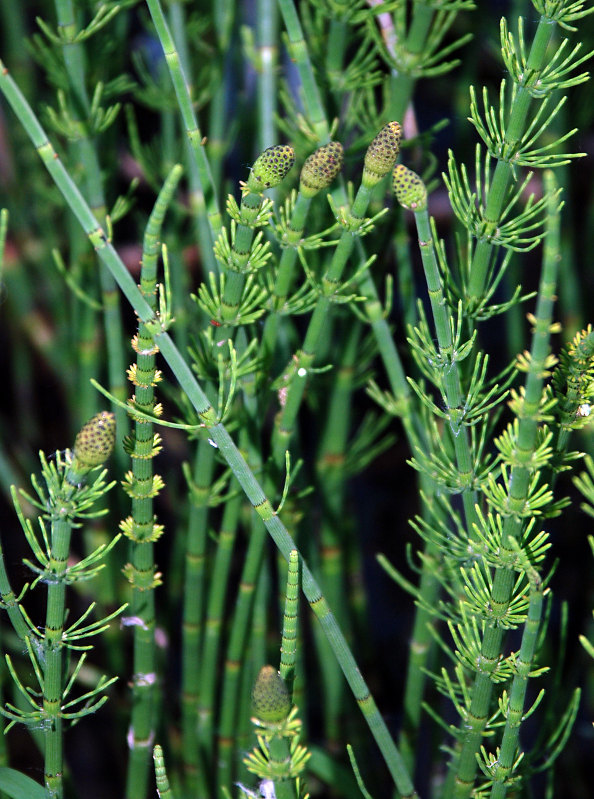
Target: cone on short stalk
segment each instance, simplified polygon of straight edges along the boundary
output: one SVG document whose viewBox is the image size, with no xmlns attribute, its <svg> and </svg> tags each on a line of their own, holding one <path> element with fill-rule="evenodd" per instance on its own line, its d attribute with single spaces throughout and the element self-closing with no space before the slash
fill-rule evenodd
<svg viewBox="0 0 594 799">
<path fill-rule="evenodd" d="M 266 189 L 278 186 L 286 176 L 294 164 L 295 154 L 293 147 L 289 145 L 275 145 L 264 150 L 254 163 L 247 182 L 248 189 L 255 193 L 260 193 Z"/>
<path fill-rule="evenodd" d="M 366 151 L 362 181 L 367 188 L 371 188 L 375 185 L 392 170 L 399 152 L 399 147 L 401 139 L 401 125 L 395 121 L 391 121 L 382 128 L 373 140 Z"/>
<path fill-rule="evenodd" d="M 421 178 L 414 172 L 406 167 L 402 164 L 398 164 L 394 169 L 393 174 L 393 190 L 399 204 L 403 207 L 413 211 L 419 211 L 424 210 L 427 206 L 427 190 L 425 185 Z"/>
<path fill-rule="evenodd" d="M 116 429 L 115 414 L 103 410 L 90 419 L 80 430 L 76 437 L 73 449 L 78 468 L 90 469 L 103 463 L 109 458 L 113 451 L 115 443 L 115 433 Z"/>
<path fill-rule="evenodd" d="M 256 679 L 252 692 L 252 705 L 253 715 L 259 720 L 266 723 L 280 723 L 286 719 L 291 709 L 291 704 L 287 686 L 278 672 L 272 666 L 268 665 L 262 667 Z"/>
<path fill-rule="evenodd" d="M 308 157 L 303 165 L 300 176 L 300 192 L 306 197 L 311 198 L 324 189 L 329 187 L 338 174 L 343 164 L 344 155 L 342 144 L 333 141 L 319 148 Z"/>
</svg>

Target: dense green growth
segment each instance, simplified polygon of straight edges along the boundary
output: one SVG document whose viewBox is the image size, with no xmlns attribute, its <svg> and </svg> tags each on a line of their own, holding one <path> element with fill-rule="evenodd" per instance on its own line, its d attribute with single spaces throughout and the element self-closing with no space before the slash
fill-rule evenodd
<svg viewBox="0 0 594 799">
<path fill-rule="evenodd" d="M 594 392 L 594 335 L 589 323 L 590 255 L 594 248 L 591 145 L 593 97 L 586 68 L 594 37 L 591 0 L 521 0 L 500 4 L 468 0 L 123 0 L 38 0 L 0 4 L 0 253 L 5 381 L 0 487 L 7 507 L 0 530 L 0 649 L 5 656 L 0 674 L 0 799 L 125 797 L 299 799 L 318 796 L 452 799 L 587 795 L 593 717 L 591 616 L 594 480 L 590 423 Z"/>
</svg>

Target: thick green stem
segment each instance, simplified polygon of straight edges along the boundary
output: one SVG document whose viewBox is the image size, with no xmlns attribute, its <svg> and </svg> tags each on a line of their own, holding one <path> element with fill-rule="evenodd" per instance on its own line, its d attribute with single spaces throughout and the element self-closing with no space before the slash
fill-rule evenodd
<svg viewBox="0 0 594 799">
<path fill-rule="evenodd" d="M 541 622 L 544 595 L 542 583 L 537 574 L 532 574 L 531 579 L 530 599 L 527 617 L 524 627 L 520 651 L 515 663 L 516 670 L 509 693 L 509 701 L 503 735 L 496 766 L 493 773 L 494 780 L 489 799 L 506 799 L 509 784 L 508 779 L 513 776 L 514 768 L 519 752 L 519 737 L 520 727 L 524 717 L 526 696 L 529 676 L 533 665 Z"/>
<path fill-rule="evenodd" d="M 290 57 L 295 61 L 301 79 L 303 98 L 306 105 L 306 112 L 309 122 L 316 133 L 319 144 L 326 144 L 330 139 L 330 131 L 320 93 L 309 56 L 307 46 L 294 2 L 290 0 L 277 0 L 287 32 Z"/>
</svg>

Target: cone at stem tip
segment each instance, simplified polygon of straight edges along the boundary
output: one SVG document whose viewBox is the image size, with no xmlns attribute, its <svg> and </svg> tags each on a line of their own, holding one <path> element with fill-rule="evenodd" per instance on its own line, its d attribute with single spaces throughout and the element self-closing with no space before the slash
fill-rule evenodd
<svg viewBox="0 0 594 799">
<path fill-rule="evenodd" d="M 427 206 L 427 189 L 421 178 L 414 172 L 406 167 L 402 164 L 398 164 L 394 169 L 393 174 L 393 190 L 399 204 L 405 208 L 415 211 L 419 211 L 424 210 Z"/>
<path fill-rule="evenodd" d="M 309 198 L 314 196 L 320 191 L 328 187 L 339 173 L 343 163 L 343 146 L 338 142 L 332 141 L 313 152 L 306 160 L 303 165 L 300 176 L 300 190 L 303 195 Z"/>
<path fill-rule="evenodd" d="M 275 145 L 264 150 L 254 163 L 247 182 L 248 189 L 255 193 L 259 193 L 266 189 L 275 187 L 282 182 L 294 164 L 295 154 L 293 147 L 289 145 Z"/>
<path fill-rule="evenodd" d="M 91 468 L 105 462 L 113 451 L 115 443 L 115 436 L 116 426 L 114 414 L 103 410 L 90 419 L 80 430 L 76 437 L 73 450 L 76 459 L 82 467 Z"/>
<path fill-rule="evenodd" d="M 375 137 L 367 149 L 365 156 L 363 176 L 362 181 L 364 186 L 370 188 L 375 185 L 392 170 L 399 152 L 399 148 L 401 137 L 401 127 L 398 122 L 393 121 L 386 124 Z"/>
<path fill-rule="evenodd" d="M 254 716 L 260 721 L 270 723 L 280 723 L 286 719 L 291 709 L 291 704 L 287 687 L 282 677 L 272 666 L 266 665 L 261 668 L 254 685 L 252 692 L 252 708 Z"/>
</svg>

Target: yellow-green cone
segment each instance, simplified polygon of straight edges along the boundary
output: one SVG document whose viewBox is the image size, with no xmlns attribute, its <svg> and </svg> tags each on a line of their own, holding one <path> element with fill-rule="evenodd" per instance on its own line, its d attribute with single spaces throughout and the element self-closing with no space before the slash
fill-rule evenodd
<svg viewBox="0 0 594 799">
<path fill-rule="evenodd" d="M 279 723 L 286 719 L 291 709 L 290 699 L 287 687 L 283 679 L 273 667 L 268 665 L 262 667 L 256 679 L 252 692 L 252 703 L 253 715 L 262 722 Z"/>
<path fill-rule="evenodd" d="M 400 205 L 408 209 L 415 211 L 424 210 L 427 206 L 427 192 L 425 184 L 417 174 L 403 165 L 399 164 L 394 168 L 393 177 L 393 190 L 397 200 Z"/>
<path fill-rule="evenodd" d="M 102 411 L 90 419 L 81 429 L 76 437 L 73 451 L 76 458 L 84 467 L 92 468 L 105 462 L 112 453 L 115 443 L 115 433 L 116 429 L 115 416 L 112 412 Z"/>
<path fill-rule="evenodd" d="M 309 198 L 314 196 L 320 191 L 328 187 L 338 174 L 343 164 L 343 146 L 338 142 L 332 142 L 321 147 L 309 156 L 304 163 L 300 175 L 300 191 L 304 196 Z"/>
<path fill-rule="evenodd" d="M 268 148 L 256 159 L 247 182 L 248 188 L 255 193 L 259 193 L 266 189 L 279 185 L 289 172 L 294 163 L 295 157 L 294 149 L 289 145 L 277 145 Z"/>
<path fill-rule="evenodd" d="M 362 181 L 363 185 L 370 189 L 392 170 L 399 152 L 399 146 L 401 138 L 401 128 L 398 122 L 393 121 L 386 124 L 375 137 L 368 148 L 365 157 Z"/>
</svg>

